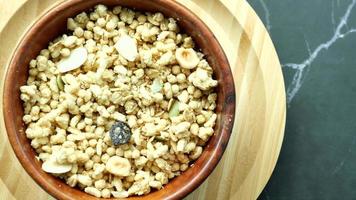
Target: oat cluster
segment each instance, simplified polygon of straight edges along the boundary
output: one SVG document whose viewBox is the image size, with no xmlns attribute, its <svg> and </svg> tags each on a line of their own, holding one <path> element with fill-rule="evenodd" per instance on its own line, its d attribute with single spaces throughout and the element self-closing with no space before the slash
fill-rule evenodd
<svg viewBox="0 0 356 200">
<path fill-rule="evenodd" d="M 161 189 L 168 181 L 189 168 L 190 164 L 200 156 L 206 142 L 214 132 L 214 127 L 217 116 L 214 112 L 216 106 L 217 94 L 213 92 L 218 82 L 212 78 L 213 71 L 201 52 L 197 51 L 190 36 L 180 31 L 175 19 L 164 17 L 161 13 L 142 13 L 118 6 L 110 9 L 103 5 L 98 5 L 88 13 L 82 12 L 73 18 L 69 18 L 67 23 L 68 33 L 57 38 L 33 60 L 29 63 L 29 77 L 26 84 L 20 88 L 24 107 L 23 121 L 27 126 L 25 134 L 31 141 L 31 145 L 38 154 L 37 158 L 43 162 L 42 169 L 62 179 L 72 187 L 77 187 L 94 196 L 106 198 L 112 197 L 121 198 L 149 193 L 153 189 Z M 123 145 L 120 140 L 129 134 L 110 137 L 110 130 L 118 122 L 122 125 L 117 131 L 124 130 L 131 131 L 129 141 Z M 114 144 L 111 138 L 116 138 Z"/>
</svg>

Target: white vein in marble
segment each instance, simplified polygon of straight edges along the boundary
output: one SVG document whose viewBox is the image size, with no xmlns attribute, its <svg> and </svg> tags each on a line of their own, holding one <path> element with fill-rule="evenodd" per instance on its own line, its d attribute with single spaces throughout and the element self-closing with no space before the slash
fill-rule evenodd
<svg viewBox="0 0 356 200">
<path fill-rule="evenodd" d="M 348 152 L 346 152 L 346 153 L 339 163 L 337 164 L 331 174 L 332 175 L 334 175 L 338 173 L 343 167 L 346 161 L 350 158 L 353 148 L 355 145 L 356 141 L 356 137 L 354 136 L 351 143 L 348 148 Z"/>
<path fill-rule="evenodd" d="M 288 104 L 290 104 L 297 93 L 300 89 L 302 85 L 304 77 L 305 77 L 305 69 L 312 64 L 314 60 L 318 57 L 319 53 L 324 50 L 328 50 L 330 46 L 331 46 L 337 41 L 342 38 L 343 38 L 352 33 L 356 33 L 356 28 L 349 29 L 345 32 L 341 32 L 343 28 L 347 28 L 347 24 L 352 10 L 355 6 L 356 2 L 356 0 L 351 0 L 353 1 L 349 4 L 345 13 L 340 20 L 339 24 L 337 25 L 333 35 L 329 40 L 319 45 L 314 51 L 310 53 L 308 58 L 307 58 L 301 63 L 287 63 L 283 65 L 283 67 L 287 67 L 296 70 L 291 83 L 288 87 L 287 92 L 287 100 Z"/>
<path fill-rule="evenodd" d="M 334 4 L 335 1 L 333 1 L 335 0 L 331 1 L 331 11 L 332 9 L 331 16 L 331 20 L 334 30 L 336 26 L 335 17 L 335 4 L 334 6 L 335 2 Z"/>
<path fill-rule="evenodd" d="M 265 13 L 265 18 L 266 28 L 269 33 L 271 29 L 272 28 L 270 20 L 270 13 L 268 8 L 265 2 L 263 1 L 265 0 L 259 0 L 260 3 Z"/>
</svg>

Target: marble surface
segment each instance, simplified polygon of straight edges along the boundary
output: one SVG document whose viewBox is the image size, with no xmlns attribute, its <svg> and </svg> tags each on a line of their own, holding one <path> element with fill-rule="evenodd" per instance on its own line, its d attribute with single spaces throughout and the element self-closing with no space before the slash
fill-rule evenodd
<svg viewBox="0 0 356 200">
<path fill-rule="evenodd" d="M 248 0 L 265 24 L 271 35 L 281 61 L 286 84 L 288 105 L 286 131 L 281 153 L 273 175 L 259 198 L 264 200 L 295 199 L 356 199 L 356 193 L 356 58 L 356 0 L 285 0 L 281 1 L 273 0 Z"/>
</svg>

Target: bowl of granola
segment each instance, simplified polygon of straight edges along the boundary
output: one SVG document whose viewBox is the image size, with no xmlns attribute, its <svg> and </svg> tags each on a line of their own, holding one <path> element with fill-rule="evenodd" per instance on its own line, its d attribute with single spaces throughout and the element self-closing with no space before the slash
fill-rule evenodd
<svg viewBox="0 0 356 200">
<path fill-rule="evenodd" d="M 233 78 L 227 58 L 217 40 L 205 24 L 189 10 L 175 1 L 159 0 L 155 1 L 133 0 L 95 0 L 91 1 L 71 0 L 56 5 L 35 22 L 18 44 L 7 70 L 3 95 L 5 124 L 10 143 L 19 161 L 30 176 L 43 188 L 57 199 L 84 199 L 111 198 L 148 199 L 181 199 L 199 186 L 209 175 L 218 163 L 224 152 L 231 134 L 235 113 L 235 91 Z"/>
</svg>

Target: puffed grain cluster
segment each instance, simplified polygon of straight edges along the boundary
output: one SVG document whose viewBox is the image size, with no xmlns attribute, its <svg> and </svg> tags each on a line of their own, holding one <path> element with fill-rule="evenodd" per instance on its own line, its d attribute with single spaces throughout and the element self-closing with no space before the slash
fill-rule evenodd
<svg viewBox="0 0 356 200">
<path fill-rule="evenodd" d="M 98 5 L 89 13 L 84 12 L 68 20 L 67 27 L 71 34 L 63 35 L 55 40 L 34 59 L 29 63 L 29 77 L 26 84 L 20 88 L 24 107 L 23 121 L 27 126 L 26 135 L 31 141 L 31 145 L 38 154 L 37 158 L 43 162 L 42 169 L 63 179 L 72 187 L 78 187 L 93 196 L 107 198 L 111 197 L 122 198 L 130 196 L 147 194 L 153 189 L 160 189 L 171 179 L 188 169 L 189 165 L 201 155 L 205 143 L 214 132 L 214 127 L 217 116 L 214 112 L 216 105 L 217 95 L 212 89 L 217 86 L 217 81 L 212 78 L 213 71 L 202 54 L 194 49 L 194 43 L 191 37 L 181 32 L 174 19 L 165 17 L 160 13 L 142 13 L 121 7 L 115 7 L 110 10 L 104 5 Z M 109 132 L 112 126 L 118 121 L 127 123 L 132 133 L 130 140 L 127 144 L 115 146 L 111 140 Z"/>
</svg>

